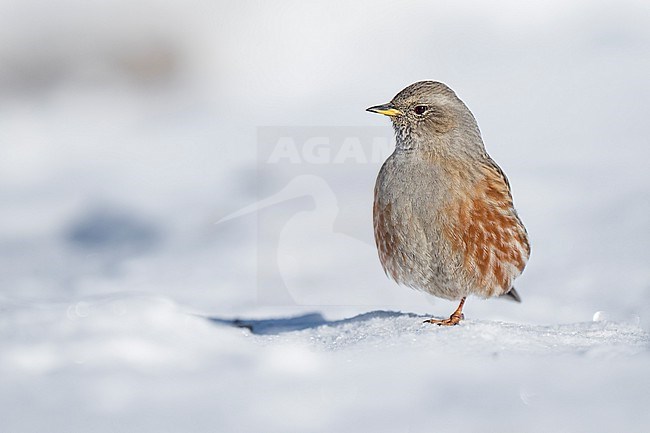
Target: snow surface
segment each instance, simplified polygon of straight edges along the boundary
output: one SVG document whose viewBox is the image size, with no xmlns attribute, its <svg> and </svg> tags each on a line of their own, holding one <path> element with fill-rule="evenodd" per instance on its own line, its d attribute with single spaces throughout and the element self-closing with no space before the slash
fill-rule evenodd
<svg viewBox="0 0 650 433">
<path fill-rule="evenodd" d="M 58 305 L 5 308 L 0 322 L 3 336 L 0 369 L 2 376 L 3 431 L 159 431 L 241 431 L 245 432 L 408 431 L 642 431 L 650 420 L 647 409 L 650 351 L 650 336 L 636 324 L 601 321 L 556 325 L 528 325 L 486 320 L 467 320 L 457 327 L 445 328 L 421 323 L 425 316 L 387 311 L 373 311 L 340 320 L 327 320 L 318 312 L 274 319 L 239 320 L 190 314 L 169 300 L 142 296 L 118 296 Z"/>
<path fill-rule="evenodd" d="M 646 125 L 650 102 L 650 20 L 647 2 L 630 0 L 613 2 L 573 1 L 410 3 L 379 1 L 309 3 L 116 0 L 109 2 L 0 0 L 0 299 L 0 433 L 47 432 L 581 432 L 646 432 L 650 423 L 650 149 Z M 440 79 L 453 87 L 476 115 L 489 151 L 509 176 L 517 208 L 531 235 L 532 258 L 516 286 L 523 303 L 469 298 L 461 326 L 442 328 L 421 323 L 428 315 L 448 316 L 457 305 L 396 286 L 383 275 L 373 243 L 371 221 L 372 188 L 381 163 L 368 148 L 331 145 L 332 155 L 300 153 L 294 162 L 272 160 L 274 138 L 378 139 L 389 152 L 392 132 L 387 119 L 364 112 L 365 107 L 388 101 L 400 88 L 420 79 Z"/>
</svg>

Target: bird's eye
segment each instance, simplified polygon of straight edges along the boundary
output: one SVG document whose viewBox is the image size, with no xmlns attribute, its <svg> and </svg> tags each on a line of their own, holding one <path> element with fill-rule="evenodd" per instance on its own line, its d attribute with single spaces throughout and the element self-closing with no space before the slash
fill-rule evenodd
<svg viewBox="0 0 650 433">
<path fill-rule="evenodd" d="M 419 106 L 415 106 L 414 109 L 415 114 L 420 115 L 424 114 L 427 109 L 427 106 L 423 105 L 417 105 Z"/>
</svg>

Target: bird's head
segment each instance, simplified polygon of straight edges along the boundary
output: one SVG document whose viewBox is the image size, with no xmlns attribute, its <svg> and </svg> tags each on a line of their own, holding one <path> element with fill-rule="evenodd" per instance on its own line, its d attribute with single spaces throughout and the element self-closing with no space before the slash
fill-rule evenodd
<svg viewBox="0 0 650 433">
<path fill-rule="evenodd" d="M 474 117 L 466 106 L 447 85 L 434 81 L 421 81 L 413 84 L 400 91 L 389 103 L 368 108 L 367 111 L 386 115 L 391 118 L 396 134 L 398 147 L 405 147 L 434 146 L 442 142 L 451 142 L 443 138 L 453 136 L 456 140 L 463 137 L 480 140 L 480 133 Z"/>
</svg>

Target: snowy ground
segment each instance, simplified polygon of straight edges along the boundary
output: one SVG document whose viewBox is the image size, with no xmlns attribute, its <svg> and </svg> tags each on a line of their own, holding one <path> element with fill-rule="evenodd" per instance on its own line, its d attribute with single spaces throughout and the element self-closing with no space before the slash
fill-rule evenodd
<svg viewBox="0 0 650 433">
<path fill-rule="evenodd" d="M 455 328 L 440 328 L 420 323 L 425 316 L 376 310 L 342 320 L 327 320 L 317 313 L 288 318 L 235 321 L 218 317 L 193 316 L 166 299 L 120 296 L 66 305 L 14 308 L 3 311 L 2 393 L 3 431 L 121 431 L 192 432 L 226 431 L 305 432 L 360 431 L 397 432 L 428 431 L 643 431 L 650 421 L 647 408 L 650 354 L 650 336 L 636 324 L 602 321 L 555 325 L 527 325 L 485 320 L 469 320 Z"/>
<path fill-rule="evenodd" d="M 650 16 L 646 2 L 547 1 L 491 5 L 460 0 L 452 6 L 383 2 L 296 4 L 122 1 L 93 4 L 71 0 L 63 7 L 32 1 L 0 0 L 0 405 L 0 432 L 428 432 L 432 431 L 539 432 L 645 432 L 650 424 L 650 181 L 647 115 L 650 111 Z M 531 235 L 533 254 L 524 275 L 516 282 L 524 303 L 468 299 L 465 322 L 450 329 L 421 324 L 430 315 L 447 316 L 456 306 L 395 285 L 384 276 L 374 250 L 370 220 L 372 188 L 381 160 L 373 151 L 390 148 L 391 131 L 387 119 L 364 112 L 365 107 L 388 101 L 400 88 L 422 78 L 448 82 L 476 114 L 489 151 L 510 177 L 517 208 Z M 277 155 L 280 142 L 299 153 Z M 312 152 L 306 143 L 325 138 Z"/>
</svg>

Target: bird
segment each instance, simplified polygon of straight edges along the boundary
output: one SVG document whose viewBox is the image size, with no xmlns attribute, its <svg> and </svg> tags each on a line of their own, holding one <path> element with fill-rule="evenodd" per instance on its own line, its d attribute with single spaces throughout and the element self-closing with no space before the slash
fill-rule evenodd
<svg viewBox="0 0 650 433">
<path fill-rule="evenodd" d="M 504 296 L 520 302 L 520 297 L 513 285 L 514 280 L 522 273 L 530 256 L 530 245 L 527 231 L 514 207 L 509 180 L 501 168 L 487 153 L 477 121 L 471 111 L 449 86 L 437 81 L 420 81 L 408 86 L 397 94 L 389 103 L 370 107 L 367 111 L 389 116 L 395 132 L 395 149 L 380 168 L 374 191 L 373 216 L 374 235 L 380 261 L 385 273 L 397 283 L 444 299 L 459 301 L 458 308 L 446 319 L 432 318 L 424 322 L 444 326 L 456 325 L 464 319 L 463 308 L 467 297 L 472 295 L 484 298 Z"/>
</svg>

